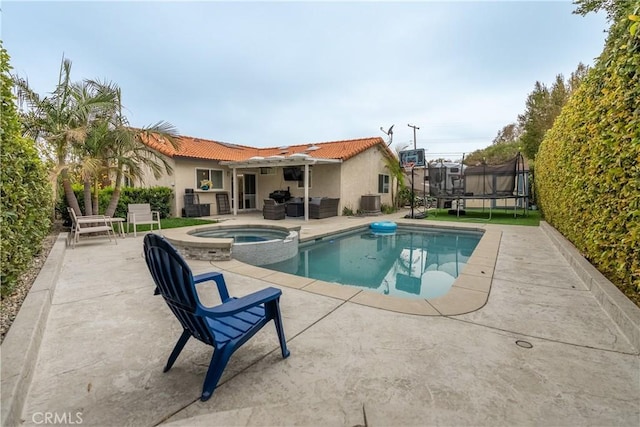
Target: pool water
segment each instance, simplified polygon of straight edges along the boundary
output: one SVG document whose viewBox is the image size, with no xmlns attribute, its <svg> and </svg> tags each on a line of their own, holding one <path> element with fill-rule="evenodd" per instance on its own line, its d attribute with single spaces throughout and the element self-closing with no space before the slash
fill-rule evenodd
<svg viewBox="0 0 640 427">
<path fill-rule="evenodd" d="M 452 231 L 437 229 L 398 228 L 394 235 L 374 234 L 368 229 L 327 238 L 299 246 L 298 255 L 290 260 L 262 266 L 270 269 L 300 276 L 371 290 L 384 294 L 407 298 L 434 298 L 447 293 L 462 270 L 483 235 L 480 231 Z"/>
<path fill-rule="evenodd" d="M 261 242 L 279 239 L 284 239 L 287 237 L 288 233 L 276 230 L 262 229 L 250 229 L 252 228 L 240 229 L 234 228 L 232 229 L 216 229 L 202 230 L 191 233 L 193 236 L 207 238 L 233 238 L 235 243 L 250 243 Z"/>
</svg>

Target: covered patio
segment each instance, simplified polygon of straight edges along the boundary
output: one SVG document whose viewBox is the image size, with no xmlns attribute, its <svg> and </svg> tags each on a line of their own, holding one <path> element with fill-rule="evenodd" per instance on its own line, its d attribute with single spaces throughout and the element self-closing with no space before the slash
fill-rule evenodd
<svg viewBox="0 0 640 427">
<path fill-rule="evenodd" d="M 232 169 L 233 191 L 231 200 L 238 201 L 240 197 L 238 181 L 239 171 L 251 169 L 270 168 L 276 168 L 276 173 L 285 168 L 298 167 L 302 168 L 304 187 L 303 199 L 304 207 L 304 220 L 309 221 L 309 203 L 310 171 L 311 167 L 318 165 L 339 164 L 343 162 L 337 159 L 315 158 L 303 153 L 297 153 L 286 157 L 277 155 L 266 157 L 255 156 L 243 161 L 223 161 L 219 163 Z M 234 203 L 232 212 L 234 216 L 238 216 L 238 202 Z"/>
</svg>

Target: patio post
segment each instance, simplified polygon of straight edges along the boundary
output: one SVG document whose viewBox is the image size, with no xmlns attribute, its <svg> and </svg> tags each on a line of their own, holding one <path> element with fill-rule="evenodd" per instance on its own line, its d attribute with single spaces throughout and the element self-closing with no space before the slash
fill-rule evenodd
<svg viewBox="0 0 640 427">
<path fill-rule="evenodd" d="M 238 211 L 238 191 L 237 172 L 237 168 L 233 166 L 232 172 L 233 170 L 232 180 L 233 178 L 233 196 L 232 194 L 233 202 L 233 215 L 237 217 Z"/>
<path fill-rule="evenodd" d="M 309 164 L 305 162 L 304 165 L 304 220 L 307 221 L 309 220 Z"/>
</svg>

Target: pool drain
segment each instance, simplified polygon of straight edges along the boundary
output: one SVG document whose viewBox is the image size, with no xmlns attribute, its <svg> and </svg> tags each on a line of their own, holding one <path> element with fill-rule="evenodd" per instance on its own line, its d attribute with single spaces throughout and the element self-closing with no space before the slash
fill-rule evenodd
<svg viewBox="0 0 640 427">
<path fill-rule="evenodd" d="M 522 340 L 518 340 L 514 343 L 519 346 L 523 348 L 529 349 L 533 347 L 533 346 L 530 342 Z"/>
</svg>

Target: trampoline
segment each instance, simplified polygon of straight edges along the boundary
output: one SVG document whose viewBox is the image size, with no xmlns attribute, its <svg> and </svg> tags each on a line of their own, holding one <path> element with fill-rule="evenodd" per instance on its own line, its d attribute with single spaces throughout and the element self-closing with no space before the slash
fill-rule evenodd
<svg viewBox="0 0 640 427">
<path fill-rule="evenodd" d="M 475 200 L 482 201 L 482 208 L 485 209 L 485 201 L 489 201 L 489 220 L 491 219 L 492 211 L 498 200 L 503 200 L 505 209 L 507 208 L 507 200 L 513 199 L 514 218 L 518 215 L 518 208 L 522 206 L 525 216 L 528 203 L 528 176 L 529 172 L 522 155 L 518 153 L 514 158 L 502 164 L 496 165 L 489 165 L 483 164 L 475 166 L 464 167 L 462 171 L 449 172 L 451 169 L 437 163 L 429 165 L 429 195 L 438 200 L 438 207 L 445 207 L 446 202 L 456 202 L 457 217 L 461 209 L 465 209 L 469 201 Z"/>
</svg>

